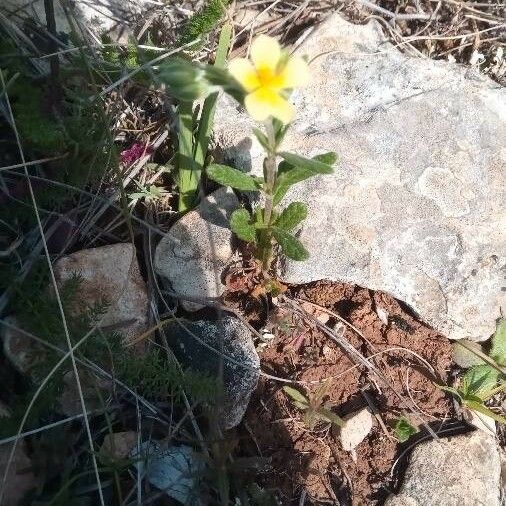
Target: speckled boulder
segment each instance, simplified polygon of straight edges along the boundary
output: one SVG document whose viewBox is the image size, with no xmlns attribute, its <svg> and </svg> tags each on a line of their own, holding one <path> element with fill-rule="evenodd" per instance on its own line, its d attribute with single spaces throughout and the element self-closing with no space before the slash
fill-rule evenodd
<svg viewBox="0 0 506 506">
<path fill-rule="evenodd" d="M 363 26 L 351 25 L 336 14 L 319 27 L 303 42 L 298 51 L 310 57 L 313 81 L 309 87 L 293 94 L 298 116 L 286 138 L 284 148 L 308 156 L 331 150 L 339 153 L 340 161 L 334 175 L 315 178 L 294 186 L 284 202 L 299 200 L 309 203 L 309 215 L 298 234 L 312 256 L 307 262 L 288 262 L 281 266 L 281 275 L 286 282 L 301 283 L 322 279 L 343 281 L 390 293 L 408 304 L 429 324 L 451 338 L 486 339 L 493 333 L 501 305 L 505 307 L 504 275 L 506 244 L 506 170 L 506 90 L 474 70 L 441 61 L 407 57 L 387 42 L 379 24 L 373 21 Z M 216 139 L 225 160 L 247 171 L 261 173 L 262 150 L 255 138 L 250 137 L 252 121 L 228 98 L 221 98 L 216 117 Z"/>
<path fill-rule="evenodd" d="M 256 387 L 260 373 L 260 361 L 254 345 L 251 332 L 245 324 L 235 318 L 226 316 L 219 321 L 183 321 L 171 323 L 166 329 L 172 348 L 183 366 L 216 378 L 221 368 L 220 363 L 223 362 L 223 384 L 225 397 L 224 404 L 219 413 L 221 428 L 228 429 L 239 424 L 246 410 L 252 393 Z"/>
<path fill-rule="evenodd" d="M 229 225 L 230 214 L 239 206 L 238 199 L 230 188 L 222 188 L 203 199 L 198 208 L 184 215 L 161 240 L 156 249 L 154 261 L 155 270 L 176 294 L 180 296 L 186 310 L 196 310 L 202 308 L 206 299 L 220 296 L 225 287 L 221 282 L 221 273 L 233 256 L 233 237 Z"/>
<path fill-rule="evenodd" d="M 501 465 L 499 452 L 494 438 L 481 430 L 473 433 L 419 444 L 413 451 L 400 492 L 397 496 L 392 496 L 385 501 L 385 506 L 500 506 Z"/>
</svg>

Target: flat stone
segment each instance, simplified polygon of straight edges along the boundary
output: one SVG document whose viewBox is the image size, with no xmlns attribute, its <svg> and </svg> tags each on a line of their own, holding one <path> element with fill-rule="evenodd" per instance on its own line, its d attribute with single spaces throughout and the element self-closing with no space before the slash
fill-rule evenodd
<svg viewBox="0 0 506 506">
<path fill-rule="evenodd" d="M 154 260 L 154 267 L 158 274 L 167 281 L 174 292 L 181 297 L 186 310 L 198 310 L 204 306 L 191 300 L 202 301 L 220 296 L 225 288 L 220 279 L 223 270 L 233 257 L 233 235 L 229 227 L 230 214 L 239 206 L 238 199 L 230 188 L 221 188 L 202 200 L 198 208 L 184 215 L 161 240 L 156 249 Z"/>
<path fill-rule="evenodd" d="M 55 275 L 59 286 L 77 274 L 81 280 L 77 302 L 72 309 L 81 313 L 96 304 L 105 301 L 109 304 L 108 312 L 100 319 L 99 327 L 119 332 L 126 338 L 134 337 L 145 331 L 147 327 L 148 307 L 147 288 L 139 270 L 135 247 L 131 244 L 121 243 L 90 249 L 82 250 L 62 258 L 57 261 L 54 266 Z"/>
<path fill-rule="evenodd" d="M 384 506 L 461 506 L 465 505 L 482 506 L 500 506 L 501 464 L 499 452 L 494 437 L 478 430 L 470 434 L 422 443 L 415 447 L 411 456 L 402 487 L 398 495 L 389 497 Z"/>
<path fill-rule="evenodd" d="M 344 417 L 345 425 L 339 429 L 339 434 L 342 446 L 345 451 L 353 451 L 368 435 L 373 427 L 373 417 L 368 408 L 364 408 L 356 412 L 348 415 Z"/>
<path fill-rule="evenodd" d="M 284 200 L 284 205 L 294 200 L 307 202 L 310 213 L 297 235 L 311 253 L 308 262 L 286 261 L 280 268 L 282 280 L 292 283 L 304 283 L 321 279 L 337 280 L 387 292 L 410 305 L 426 322 L 449 337 L 484 341 L 493 333 L 500 306 L 506 306 L 506 294 L 503 290 L 506 243 L 506 170 L 506 90 L 477 72 L 447 62 L 408 57 L 388 43 L 380 26 L 375 20 L 361 26 L 350 24 L 335 13 L 300 45 L 299 53 L 309 55 L 313 82 L 305 90 L 296 90 L 292 97 L 297 109 L 297 117 L 286 137 L 283 149 L 309 156 L 333 150 L 341 157 L 334 175 L 317 177 L 295 185 Z M 216 138 L 222 158 L 245 171 L 261 175 L 263 150 L 251 133 L 252 122 L 229 97 L 220 99 L 216 117 Z"/>
<path fill-rule="evenodd" d="M 260 373 L 260 361 L 253 342 L 251 332 L 240 320 L 227 316 L 218 321 L 190 321 L 174 322 L 166 327 L 172 348 L 183 366 L 216 378 L 223 362 L 223 376 L 224 404 L 219 413 L 222 428 L 229 429 L 239 424 L 247 408 L 251 394 L 255 390 Z"/>
</svg>

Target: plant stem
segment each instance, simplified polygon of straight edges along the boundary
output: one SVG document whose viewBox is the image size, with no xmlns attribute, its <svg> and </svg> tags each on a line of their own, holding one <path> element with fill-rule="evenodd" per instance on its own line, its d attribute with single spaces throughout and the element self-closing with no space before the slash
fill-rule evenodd
<svg viewBox="0 0 506 506">
<path fill-rule="evenodd" d="M 264 191 L 265 196 L 264 219 L 264 223 L 267 228 L 261 245 L 262 255 L 262 267 L 265 272 L 269 269 L 271 260 L 271 254 L 272 250 L 270 229 L 273 209 L 273 192 L 276 180 L 276 144 L 272 119 L 269 119 L 266 125 L 266 130 L 269 143 L 269 148 L 264 165 L 264 176 L 265 180 Z"/>
</svg>

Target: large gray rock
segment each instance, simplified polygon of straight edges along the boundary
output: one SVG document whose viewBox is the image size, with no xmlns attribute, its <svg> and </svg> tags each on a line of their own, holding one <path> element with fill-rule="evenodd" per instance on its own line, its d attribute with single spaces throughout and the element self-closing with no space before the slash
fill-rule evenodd
<svg viewBox="0 0 506 506">
<path fill-rule="evenodd" d="M 260 361 L 253 342 L 251 332 L 245 324 L 234 318 L 226 316 L 219 321 L 181 321 L 170 324 L 166 331 L 173 349 L 183 366 L 215 378 L 220 374 L 221 364 L 223 364 L 223 376 L 224 402 L 222 407 L 218 410 L 220 426 L 226 430 L 239 424 L 247 408 L 252 393 L 255 389 L 260 375 Z"/>
<path fill-rule="evenodd" d="M 168 281 L 172 290 L 183 299 L 183 306 L 188 310 L 199 310 L 203 305 L 190 301 L 193 299 L 205 303 L 205 299 L 219 297 L 225 288 L 220 279 L 224 268 L 231 261 L 233 254 L 232 233 L 229 227 L 230 214 L 239 206 L 239 201 L 231 189 L 221 188 L 204 199 L 196 210 L 189 212 L 180 219 L 161 240 L 156 249 L 154 261 L 154 268 L 160 276 Z"/>
<path fill-rule="evenodd" d="M 296 91 L 293 98 L 298 110 L 297 117 L 285 141 L 284 149 L 308 156 L 331 150 L 339 154 L 341 160 L 333 176 L 323 176 L 296 185 L 284 201 L 302 200 L 309 204 L 309 216 L 300 230 L 300 238 L 312 255 L 306 263 L 288 261 L 280 270 L 286 282 L 303 283 L 324 278 L 348 282 L 388 292 L 412 306 L 428 324 L 452 338 L 486 339 L 493 333 L 500 306 L 506 304 L 506 294 L 503 290 L 506 243 L 506 170 L 506 91 L 492 81 L 455 64 L 408 57 L 387 43 L 379 24 L 373 21 L 363 26 L 352 25 L 334 14 L 302 44 L 298 52 L 309 55 L 313 80 L 308 89 Z M 216 138 L 226 158 L 244 170 L 261 173 L 262 149 L 251 135 L 251 122 L 228 98 L 221 99 L 216 118 Z"/>
<path fill-rule="evenodd" d="M 402 487 L 398 495 L 387 499 L 385 506 L 500 506 L 501 466 L 500 456 L 494 437 L 479 430 L 467 435 L 419 444 L 412 453 Z"/>
</svg>

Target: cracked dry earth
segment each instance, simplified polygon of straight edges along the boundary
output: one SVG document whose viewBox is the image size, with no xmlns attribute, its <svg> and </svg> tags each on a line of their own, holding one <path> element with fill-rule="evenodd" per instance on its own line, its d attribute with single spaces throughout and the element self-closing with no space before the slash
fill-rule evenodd
<svg viewBox="0 0 506 506">
<path fill-rule="evenodd" d="M 342 283 L 320 281 L 290 288 L 287 294 L 298 301 L 309 301 L 345 318 L 363 334 L 365 340 L 348 327 L 343 327 L 338 319 L 306 303 L 303 307 L 329 326 L 343 332 L 343 337 L 365 356 L 377 354 L 374 362 L 388 379 L 389 387 L 383 384 L 361 367 L 356 367 L 353 361 L 325 334 L 281 304 L 269 315 L 267 327 L 275 337 L 263 347 L 260 354 L 263 371 L 277 376 L 306 382 L 305 392 L 315 392 L 316 383 L 328 378 L 326 399 L 338 415 L 345 416 L 369 405 L 377 412 L 370 434 L 351 452 L 344 451 L 340 441 L 338 429 L 325 422 L 318 423 L 312 431 L 305 426 L 301 414 L 276 382 L 261 381 L 248 409 L 241 435 L 243 454 L 269 458 L 272 468 L 260 477 L 262 486 L 280 491 L 281 505 L 298 504 L 304 489 L 308 495 L 306 504 L 343 504 L 362 505 L 381 504 L 389 493 L 396 490 L 401 478 L 404 461 L 395 462 L 405 448 L 394 439 L 392 427 L 402 413 L 406 413 L 411 423 L 422 429 L 419 437 L 423 437 L 422 418 L 437 432 L 447 434 L 456 428 L 448 421 L 455 417 L 452 403 L 434 383 L 445 383 L 451 364 L 451 345 L 448 340 L 421 323 L 404 307 L 389 295 Z M 414 403 L 422 416 L 418 417 L 409 412 Z"/>
</svg>

